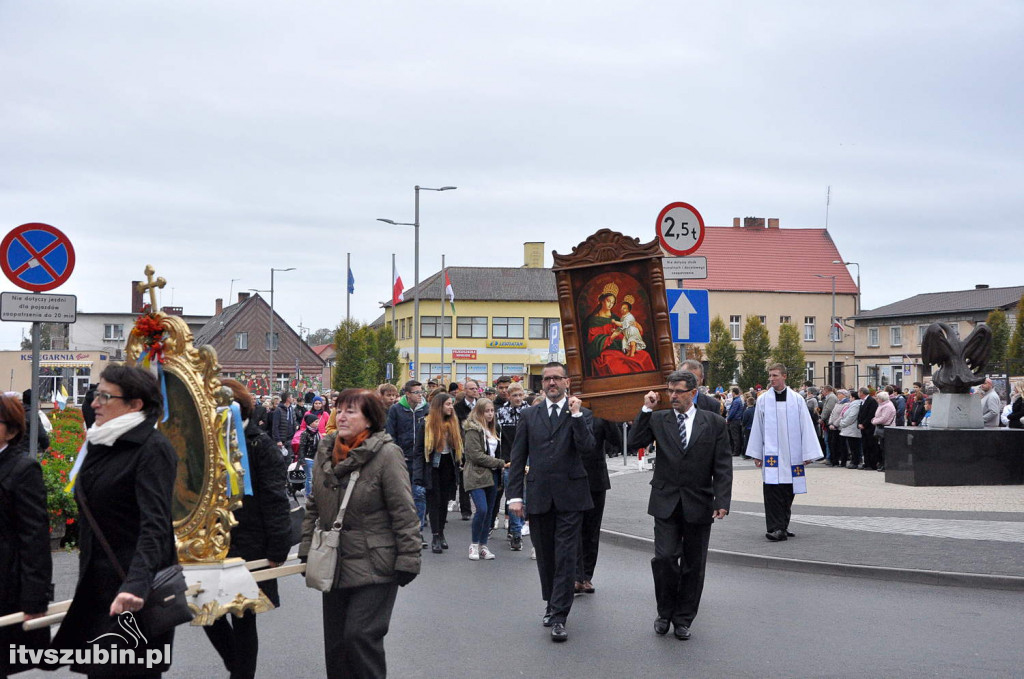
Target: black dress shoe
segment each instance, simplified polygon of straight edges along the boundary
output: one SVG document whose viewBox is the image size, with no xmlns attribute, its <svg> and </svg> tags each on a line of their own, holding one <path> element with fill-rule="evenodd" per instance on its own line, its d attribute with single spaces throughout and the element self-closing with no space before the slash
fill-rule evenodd
<svg viewBox="0 0 1024 679">
<path fill-rule="evenodd" d="M 542 625 L 545 627 L 551 627 L 553 624 L 552 617 L 553 613 L 547 609 L 542 619 Z"/>
<path fill-rule="evenodd" d="M 677 624 L 674 629 L 674 635 L 677 639 L 682 640 L 687 640 L 691 638 L 691 633 L 689 627 L 685 625 L 681 625 Z"/>
<path fill-rule="evenodd" d="M 654 622 L 654 631 L 659 635 L 665 635 L 669 631 L 670 625 L 670 621 L 664 618 L 658 617 Z"/>
<path fill-rule="evenodd" d="M 774 542 L 787 540 L 786 532 L 780 529 L 781 530 L 770 531 L 772 532 L 766 532 L 765 537 L 770 541 Z"/>
<path fill-rule="evenodd" d="M 466 521 L 467 521 L 471 520 L 472 516 L 471 514 L 467 513 L 462 513 L 461 518 L 461 520 Z"/>
<path fill-rule="evenodd" d="M 795 533 L 792 532 L 786 529 L 785 534 L 787 537 L 795 537 Z"/>
<path fill-rule="evenodd" d="M 439 554 L 443 552 L 443 550 L 440 536 L 436 534 L 433 536 L 431 550 L 434 554 Z"/>
<path fill-rule="evenodd" d="M 566 630 L 564 623 L 557 622 L 552 625 L 551 634 L 552 641 L 557 642 L 565 642 L 568 638 L 568 633 Z"/>
<path fill-rule="evenodd" d="M 439 533 L 440 541 L 440 545 L 442 549 L 449 549 L 449 546 L 447 542 L 444 534 L 443 531 Z"/>
</svg>

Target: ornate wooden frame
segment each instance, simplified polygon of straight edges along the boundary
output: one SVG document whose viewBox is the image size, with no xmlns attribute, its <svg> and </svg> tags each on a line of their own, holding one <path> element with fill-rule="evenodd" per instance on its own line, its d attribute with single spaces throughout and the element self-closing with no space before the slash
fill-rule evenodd
<svg viewBox="0 0 1024 679">
<path fill-rule="evenodd" d="M 216 352 L 209 345 L 195 349 L 191 330 L 182 318 L 159 311 L 152 311 L 143 317 L 155 320 L 164 333 L 162 338 L 163 366 L 167 378 L 180 381 L 191 399 L 199 429 L 196 433 L 202 440 L 202 483 L 196 498 L 186 516 L 174 520 L 178 557 L 182 564 L 217 561 L 226 558 L 230 542 L 230 529 L 238 524 L 231 511 L 241 506 L 242 496 L 227 497 L 227 470 L 218 449 L 216 437 L 224 435 L 216 427 L 217 407 L 231 404 L 231 391 L 221 386 Z M 125 346 L 128 363 L 136 363 L 150 345 L 145 333 L 138 330 L 138 320 Z M 153 267 L 146 266 L 148 284 L 139 284 L 140 290 L 150 290 L 151 309 L 157 309 L 154 288 L 163 287 L 164 279 L 152 280 Z M 243 474 L 233 432 L 230 450 L 231 462 L 238 473 Z M 176 417 L 159 424 L 159 429 L 171 434 L 172 443 L 182 440 L 167 429 L 176 425 Z M 187 463 L 190 451 L 176 444 L 180 466 Z"/>
<path fill-rule="evenodd" d="M 676 368 L 675 350 L 672 342 L 661 250 L 657 239 L 641 244 L 639 240 L 608 229 L 601 229 L 578 245 L 567 255 L 553 254 L 564 345 L 572 393 L 579 395 L 596 416 L 617 422 L 632 421 L 641 407 L 646 391 L 663 389 L 668 374 Z M 578 296 L 588 281 L 599 275 L 627 269 L 634 273 L 639 271 L 646 280 L 639 280 L 650 304 L 651 328 L 645 335 L 653 339 L 652 354 L 655 371 L 606 376 L 589 375 L 584 366 L 585 320 L 579 313 Z"/>
</svg>

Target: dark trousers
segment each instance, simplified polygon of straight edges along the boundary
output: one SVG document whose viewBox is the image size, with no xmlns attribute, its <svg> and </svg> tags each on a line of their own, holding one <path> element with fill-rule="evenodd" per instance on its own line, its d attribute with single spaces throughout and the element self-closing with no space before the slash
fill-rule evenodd
<svg viewBox="0 0 1024 679">
<path fill-rule="evenodd" d="M 703 589 L 707 553 L 712 523 L 688 523 L 684 518 L 681 503 L 677 505 L 671 516 L 666 519 L 655 518 L 655 556 L 651 562 L 654 581 L 658 617 L 669 620 L 675 625 L 690 626 L 698 611 Z"/>
<path fill-rule="evenodd" d="M 847 461 L 854 466 L 859 465 L 861 460 L 861 439 L 853 437 L 841 437 L 842 441 L 845 445 L 845 451 L 846 453 L 844 463 Z"/>
<path fill-rule="evenodd" d="M 745 453 L 743 425 L 741 420 L 734 420 L 727 423 L 727 428 L 730 439 L 731 447 L 733 456 L 741 456 Z"/>
<path fill-rule="evenodd" d="M 393 583 L 332 590 L 323 594 L 322 603 L 326 666 L 326 678 L 331 679 L 370 678 L 387 677 L 383 638 L 388 632 L 390 619 L 397 595 L 398 585 Z"/>
<path fill-rule="evenodd" d="M 543 514 L 529 514 L 531 540 L 535 549 L 543 599 L 548 603 L 548 610 L 551 614 L 553 622 L 565 622 L 572 606 L 574 594 L 575 575 L 577 566 L 579 540 L 583 511 L 560 512 L 553 509 Z"/>
<path fill-rule="evenodd" d="M 878 441 L 874 435 L 873 427 L 869 432 L 866 428 L 863 432 L 861 441 L 863 452 L 863 458 L 864 466 L 869 469 L 874 469 L 878 463 L 879 454 Z"/>
<path fill-rule="evenodd" d="M 489 526 L 494 526 L 500 512 L 504 510 L 507 515 L 507 508 L 503 502 L 505 489 L 503 481 L 505 476 L 501 469 L 495 475 L 495 493 L 491 508 L 491 513 Z"/>
<path fill-rule="evenodd" d="M 463 517 L 471 516 L 472 512 L 472 507 L 469 496 L 464 486 L 463 473 L 457 473 L 458 493 L 458 498 L 460 511 Z"/>
<path fill-rule="evenodd" d="M 829 429 L 828 433 L 829 461 L 833 466 L 845 464 L 848 456 L 848 452 L 846 444 L 840 435 L 838 430 Z"/>
<path fill-rule="evenodd" d="M 576 580 L 580 582 L 588 582 L 592 580 L 598 555 L 599 548 L 600 532 L 605 504 L 606 490 L 591 491 L 594 507 L 583 512 L 580 534 L 580 542 L 576 575 Z"/>
<path fill-rule="evenodd" d="M 204 631 L 219 655 L 229 673 L 230 679 L 251 679 L 255 677 L 258 651 L 258 637 L 255 613 L 247 612 L 241 617 L 226 615 L 216 620 L 213 625 L 203 627 Z"/>
<path fill-rule="evenodd" d="M 772 532 L 777 530 L 788 531 L 791 516 L 791 510 L 794 498 L 793 485 L 789 484 L 763 484 L 763 491 L 767 532 Z"/>
<path fill-rule="evenodd" d="M 426 495 L 430 525 L 433 534 L 439 534 L 443 532 L 447 521 L 447 502 L 455 496 L 456 486 L 456 472 L 452 454 L 441 454 L 438 468 L 428 464 L 428 469 L 431 476 L 431 486 L 426 490 Z"/>
</svg>

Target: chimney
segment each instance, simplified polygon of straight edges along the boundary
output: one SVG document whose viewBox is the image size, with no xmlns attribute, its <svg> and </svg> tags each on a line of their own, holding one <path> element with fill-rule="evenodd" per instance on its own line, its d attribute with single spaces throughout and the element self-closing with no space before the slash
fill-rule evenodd
<svg viewBox="0 0 1024 679">
<path fill-rule="evenodd" d="M 741 219 L 738 217 L 734 218 L 733 219 L 733 227 L 738 229 L 741 225 Z"/>
<path fill-rule="evenodd" d="M 138 290 L 138 287 L 141 281 L 131 281 L 131 313 L 136 314 L 142 313 L 144 303 L 143 300 L 144 298 L 143 293 Z"/>
<path fill-rule="evenodd" d="M 238 295 L 238 303 L 240 303 L 246 300 L 250 297 L 250 293 L 246 292 L 239 292 Z"/>
<path fill-rule="evenodd" d="M 524 268 L 544 268 L 544 242 L 526 242 L 524 245 Z"/>
<path fill-rule="evenodd" d="M 767 223 L 767 228 L 772 229 L 780 229 L 780 220 L 777 218 L 768 218 Z"/>
<path fill-rule="evenodd" d="M 218 297 L 215 301 L 215 315 L 222 313 L 223 309 L 223 299 Z"/>
<path fill-rule="evenodd" d="M 982 289 L 989 289 L 990 286 L 987 284 L 976 284 L 975 289 L 981 290 Z"/>
<path fill-rule="evenodd" d="M 744 217 L 743 224 L 744 228 L 759 229 L 765 228 L 765 219 L 758 217 Z"/>
</svg>

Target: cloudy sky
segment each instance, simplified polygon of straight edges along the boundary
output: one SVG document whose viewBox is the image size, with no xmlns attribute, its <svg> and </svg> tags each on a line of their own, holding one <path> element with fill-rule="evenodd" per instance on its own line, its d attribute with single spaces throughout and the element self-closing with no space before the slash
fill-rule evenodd
<svg viewBox="0 0 1024 679">
<path fill-rule="evenodd" d="M 865 309 L 925 291 L 1020 284 L 1024 231 L 1015 221 L 1023 214 L 1024 4 L 1017 2 L 597 2 L 289 2 L 2 0 L 0 4 L 0 211 L 3 233 L 24 222 L 52 223 L 71 237 L 79 257 L 73 278 L 56 292 L 77 294 L 81 311 L 128 311 L 130 283 L 149 262 L 170 282 L 161 299 L 190 313 L 213 313 L 214 299 L 239 290 L 269 288 L 271 267 L 297 267 L 276 277 L 276 307 L 293 326 L 332 327 L 345 315 L 344 258 L 351 251 L 356 282 L 352 316 L 371 321 L 389 292 L 391 253 L 407 283 L 413 281 L 413 229 L 381 224 L 375 218 L 413 221 L 413 186 L 457 185 L 459 190 L 421 195 L 421 278 L 439 269 L 442 252 L 450 265 L 519 266 L 523 241 L 541 241 L 563 253 L 602 226 L 650 239 L 659 208 L 678 199 L 696 205 L 709 225 L 729 225 L 734 216 L 779 217 L 783 227 L 824 227 L 827 185 L 833 187 L 828 227 L 845 258 L 861 262 Z M 16 348 L 25 325 L 2 323 L 0 348 Z"/>
</svg>

